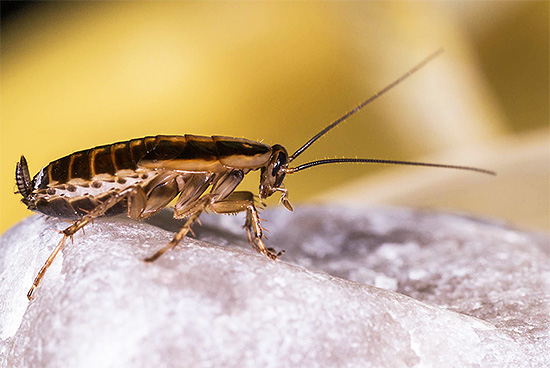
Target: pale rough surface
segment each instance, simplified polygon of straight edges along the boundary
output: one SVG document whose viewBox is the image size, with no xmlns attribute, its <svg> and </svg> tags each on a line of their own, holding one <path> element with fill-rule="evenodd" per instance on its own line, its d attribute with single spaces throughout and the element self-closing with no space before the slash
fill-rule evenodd
<svg viewBox="0 0 550 368">
<path fill-rule="evenodd" d="M 196 227 L 197 237 L 217 246 L 186 238 L 184 249 L 176 249 L 151 265 L 140 260 L 166 243 L 173 234 L 158 227 L 121 218 L 98 220 L 64 249 L 50 268 L 31 304 L 25 298 L 33 277 L 61 236 L 53 230 L 66 226 L 64 222 L 39 216 L 28 218 L 4 234 L 0 241 L 0 367 L 214 367 L 277 367 L 281 366 L 414 367 L 446 366 L 475 367 L 544 367 L 550 360 L 550 282 L 549 241 L 546 235 L 525 233 L 497 223 L 450 214 L 398 209 L 301 208 L 290 214 L 283 210 L 265 211 L 270 246 L 287 250 L 281 261 L 274 262 L 248 249 L 240 217 L 203 216 L 203 227 Z M 165 211 L 150 222 L 171 231 L 179 226 Z"/>
</svg>

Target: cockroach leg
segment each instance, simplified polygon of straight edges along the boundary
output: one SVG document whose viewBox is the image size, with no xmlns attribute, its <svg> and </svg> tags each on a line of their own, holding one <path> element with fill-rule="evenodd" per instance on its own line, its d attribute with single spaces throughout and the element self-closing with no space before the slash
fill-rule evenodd
<svg viewBox="0 0 550 368">
<path fill-rule="evenodd" d="M 248 240 L 254 249 L 270 258 L 274 260 L 281 256 L 284 252 L 278 252 L 271 248 L 266 247 L 262 239 L 264 238 L 263 231 L 257 209 L 254 204 L 254 197 L 251 192 L 241 191 L 231 193 L 226 199 L 222 200 L 216 201 L 214 196 L 210 194 L 201 197 L 197 204 L 188 213 L 187 220 L 184 225 L 168 244 L 149 257 L 143 260 L 147 262 L 152 262 L 156 260 L 168 251 L 176 247 L 181 241 L 191 230 L 192 225 L 196 222 L 201 214 L 208 208 L 218 214 L 232 214 L 245 211 L 247 212 L 245 226 L 247 233 Z M 175 213 L 174 218 L 181 218 L 181 214 Z"/>
<path fill-rule="evenodd" d="M 252 246 L 255 249 L 261 253 L 274 260 L 278 259 L 284 252 L 284 250 L 277 252 L 274 248 L 270 248 L 266 247 L 262 239 L 263 237 L 264 239 L 263 230 L 265 230 L 261 227 L 260 220 L 258 215 L 258 211 L 252 201 L 247 207 L 247 213 L 245 225 L 249 242 Z"/>
<path fill-rule="evenodd" d="M 94 219 L 105 214 L 105 212 L 118 203 L 128 197 L 139 195 L 140 191 L 142 192 L 142 188 L 138 186 L 132 186 L 116 194 L 81 218 L 77 220 L 68 227 L 62 231 L 63 237 L 48 258 L 43 266 L 38 273 L 30 289 L 27 294 L 28 299 L 32 301 L 34 291 L 38 286 L 41 280 L 59 252 L 63 247 L 67 238 L 73 239 L 73 235 Z"/>
<path fill-rule="evenodd" d="M 239 192 L 234 192 L 225 199 L 211 204 L 210 208 L 216 213 L 222 214 L 227 213 L 235 213 L 245 211 L 247 212 L 245 225 L 244 226 L 247 232 L 247 238 L 252 247 L 259 252 L 274 260 L 281 256 L 285 251 L 278 252 L 272 248 L 266 247 L 262 239 L 264 238 L 263 232 L 264 230 L 261 225 L 258 211 L 254 204 L 254 197 L 251 192 L 243 191 L 237 191 Z"/>
<path fill-rule="evenodd" d="M 207 194 L 199 199 L 197 203 L 190 212 L 184 225 L 172 239 L 168 244 L 159 250 L 151 256 L 144 259 L 145 262 L 152 262 L 156 260 L 163 255 L 163 254 L 177 246 L 186 235 L 191 231 L 191 227 L 203 212 L 210 203 L 212 199 L 212 195 Z M 175 214 L 174 217 L 179 218 L 179 214 Z"/>
<path fill-rule="evenodd" d="M 61 240 L 52 252 L 41 269 L 40 270 L 35 278 L 32 286 L 27 294 L 27 298 L 32 301 L 34 291 L 39 284 L 45 273 L 47 269 L 52 263 L 58 253 L 62 248 L 68 236 L 65 234 Z"/>
</svg>

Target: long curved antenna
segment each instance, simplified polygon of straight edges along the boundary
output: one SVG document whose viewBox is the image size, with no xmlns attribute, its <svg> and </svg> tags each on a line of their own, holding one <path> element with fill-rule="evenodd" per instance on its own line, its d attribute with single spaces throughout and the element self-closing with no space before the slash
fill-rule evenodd
<svg viewBox="0 0 550 368">
<path fill-rule="evenodd" d="M 290 174 L 309 168 L 320 165 L 338 163 L 367 163 L 390 164 L 402 165 L 421 166 L 455 169 L 471 171 L 477 172 L 490 175 L 496 175 L 496 172 L 489 170 L 479 168 L 464 166 L 418 162 L 389 160 L 381 159 L 365 159 L 343 158 L 337 158 L 335 159 L 325 159 L 306 163 L 293 168 L 287 168 L 281 169 L 286 173 Z"/>
<path fill-rule="evenodd" d="M 301 147 L 294 152 L 289 158 L 289 162 L 293 161 L 297 157 L 316 141 L 333 128 L 354 114 L 373 101 L 387 92 L 407 78 L 443 52 L 442 47 L 427 57 L 414 67 L 390 84 L 385 87 L 369 98 L 344 115 L 333 122 L 314 136 Z"/>
</svg>

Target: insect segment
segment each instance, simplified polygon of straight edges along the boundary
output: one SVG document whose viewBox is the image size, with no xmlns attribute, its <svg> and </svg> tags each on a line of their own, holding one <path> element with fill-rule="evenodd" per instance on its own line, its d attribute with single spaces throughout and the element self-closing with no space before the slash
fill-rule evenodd
<svg viewBox="0 0 550 368">
<path fill-rule="evenodd" d="M 287 209 L 292 210 L 283 182 L 286 174 L 291 174 L 318 165 L 347 162 L 397 164 L 453 168 L 495 174 L 491 171 L 470 167 L 390 160 L 344 158 L 319 160 L 292 167 L 288 165 L 324 134 L 405 79 L 439 54 L 441 50 L 428 57 L 404 75 L 319 132 L 290 156 L 284 147 L 277 144 L 273 146 L 240 138 L 216 136 L 209 137 L 189 135 L 179 136 L 151 136 L 112 144 L 76 152 L 48 164 L 31 181 L 26 160 L 23 155 L 16 166 L 16 180 L 18 191 L 23 197 L 22 201 L 31 210 L 55 217 L 74 221 L 62 231 L 63 237 L 54 249 L 37 275 L 27 295 L 30 300 L 45 273 L 68 238 L 72 236 L 95 218 L 126 213 L 131 219 L 145 219 L 161 210 L 177 197 L 173 216 L 177 219 L 186 219 L 185 223 L 168 244 L 144 260 L 150 263 L 179 244 L 202 213 L 207 210 L 221 214 L 246 213 L 245 227 L 249 243 L 259 252 L 274 260 L 282 254 L 264 245 L 262 228 L 253 194 L 247 191 L 235 191 L 245 175 L 251 171 L 260 169 L 259 202 L 277 192 L 281 192 L 281 201 Z"/>
</svg>

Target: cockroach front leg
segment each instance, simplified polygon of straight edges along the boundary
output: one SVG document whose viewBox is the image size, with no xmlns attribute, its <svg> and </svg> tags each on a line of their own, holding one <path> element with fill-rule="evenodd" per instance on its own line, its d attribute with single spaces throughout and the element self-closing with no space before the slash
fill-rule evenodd
<svg viewBox="0 0 550 368">
<path fill-rule="evenodd" d="M 139 214 L 143 209 L 138 209 L 146 203 L 146 197 L 142 188 L 138 186 L 132 186 L 118 193 L 99 205 L 87 214 L 62 231 L 63 237 L 52 252 L 41 269 L 34 280 L 33 284 L 27 294 L 28 299 L 32 300 L 34 291 L 38 286 L 48 268 L 52 263 L 59 252 L 63 247 L 67 238 L 72 237 L 79 230 L 93 220 L 105 214 L 105 212 L 124 199 L 129 198 L 128 214 L 132 216 L 139 216 Z"/>
<path fill-rule="evenodd" d="M 254 249 L 272 259 L 275 260 L 281 256 L 285 252 L 283 251 L 278 252 L 272 248 L 266 247 L 263 241 L 263 229 L 261 226 L 258 210 L 254 204 L 254 197 L 251 192 L 244 191 L 234 192 L 226 198 L 224 200 L 212 203 L 210 207 L 215 213 L 226 214 L 247 211 L 245 226 L 247 233 L 248 240 Z"/>
</svg>

